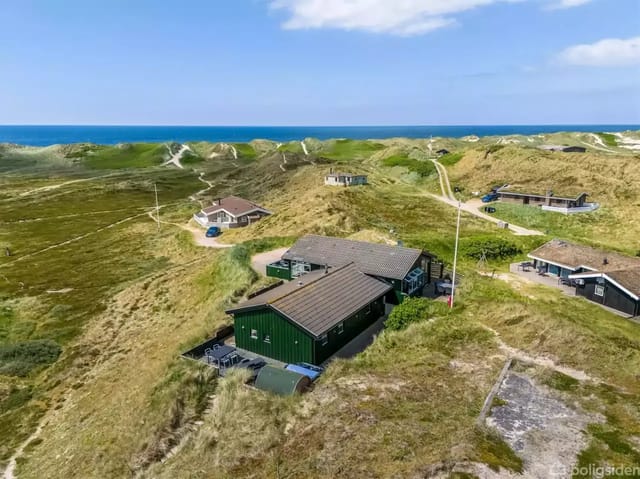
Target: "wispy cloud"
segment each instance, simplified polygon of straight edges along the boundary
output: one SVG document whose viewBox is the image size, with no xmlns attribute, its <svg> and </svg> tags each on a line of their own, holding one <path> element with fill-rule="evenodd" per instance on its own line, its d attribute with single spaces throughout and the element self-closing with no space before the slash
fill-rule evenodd
<svg viewBox="0 0 640 479">
<path fill-rule="evenodd" d="M 629 66 L 640 65 L 640 36 L 627 39 L 604 39 L 595 43 L 572 46 L 563 51 L 559 54 L 557 59 L 562 63 L 571 65 L 601 67 Z"/>
<path fill-rule="evenodd" d="M 271 8 L 286 10 L 291 16 L 282 26 L 287 29 L 310 29 L 331 28 L 347 30 L 357 30 L 378 33 L 387 33 L 406 36 L 419 35 L 456 24 L 456 14 L 476 8 L 499 3 L 509 3 L 522 0 L 271 0 Z"/>
<path fill-rule="evenodd" d="M 549 7 L 551 9 L 566 9 L 581 6 L 586 4 L 592 2 L 592 0 L 554 0 Z"/>
</svg>

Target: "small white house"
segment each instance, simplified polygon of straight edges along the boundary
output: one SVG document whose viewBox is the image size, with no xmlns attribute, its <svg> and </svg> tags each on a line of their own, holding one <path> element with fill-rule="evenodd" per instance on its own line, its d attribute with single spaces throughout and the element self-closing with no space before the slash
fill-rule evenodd
<svg viewBox="0 0 640 479">
<path fill-rule="evenodd" d="M 332 171 L 327 175 L 325 177 L 325 185 L 334 186 L 344 186 L 367 185 L 367 175 L 358 175 L 350 173 L 335 173 Z"/>
<path fill-rule="evenodd" d="M 271 214 L 271 212 L 256 204 L 238 197 L 232 196 L 215 200 L 212 206 L 203 209 L 198 213 L 194 214 L 194 220 L 204 227 L 217 226 L 223 228 L 233 228 L 247 226 Z"/>
</svg>

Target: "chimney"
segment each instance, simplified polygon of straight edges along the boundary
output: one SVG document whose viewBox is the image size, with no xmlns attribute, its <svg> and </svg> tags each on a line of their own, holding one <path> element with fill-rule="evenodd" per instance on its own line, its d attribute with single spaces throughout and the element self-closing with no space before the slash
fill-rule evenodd
<svg viewBox="0 0 640 479">
<path fill-rule="evenodd" d="M 553 192 L 552 190 L 548 190 L 547 192 L 547 196 L 550 197 L 552 197 L 554 193 Z"/>
<path fill-rule="evenodd" d="M 328 274 L 328 270 L 329 270 L 328 264 L 325 263 L 324 268 L 324 274 Z"/>
</svg>

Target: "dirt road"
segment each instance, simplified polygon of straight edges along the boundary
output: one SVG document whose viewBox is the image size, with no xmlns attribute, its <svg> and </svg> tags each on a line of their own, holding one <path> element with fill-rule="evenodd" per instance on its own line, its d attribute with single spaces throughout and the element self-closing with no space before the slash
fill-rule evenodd
<svg viewBox="0 0 640 479">
<path fill-rule="evenodd" d="M 501 222 L 501 220 L 482 212 L 478 209 L 482 203 L 478 200 L 471 200 L 467 203 L 461 202 L 460 204 L 462 210 L 475 216 L 497 224 Z M 512 224 L 509 224 L 508 228 L 516 235 L 523 236 L 537 236 L 544 235 L 544 233 L 536 230 L 532 230 Z M 429 196 L 439 201 L 446 203 L 453 207 L 458 207 L 458 201 L 447 198 L 442 196 L 429 193 Z"/>
<path fill-rule="evenodd" d="M 457 208 L 459 203 L 452 192 L 446 168 L 436 160 L 432 159 L 438 173 L 442 195 L 438 195 L 430 193 L 428 195 L 437 200 Z M 484 204 L 479 200 L 473 199 L 465 203 L 461 201 L 460 205 L 462 210 L 475 216 L 497 224 L 501 222 L 501 220 L 480 211 L 480 207 Z M 524 236 L 536 236 L 545 234 L 536 230 L 532 230 L 515 225 L 509 224 L 509 228 L 515 235 Z"/>
</svg>

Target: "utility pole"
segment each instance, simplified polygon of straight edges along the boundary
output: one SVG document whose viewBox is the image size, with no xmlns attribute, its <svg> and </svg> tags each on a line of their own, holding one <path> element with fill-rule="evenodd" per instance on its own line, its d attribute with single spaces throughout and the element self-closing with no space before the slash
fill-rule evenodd
<svg viewBox="0 0 640 479">
<path fill-rule="evenodd" d="M 452 289 L 451 294 L 449 300 L 449 307 L 453 309 L 454 302 L 456 282 L 456 276 L 457 260 L 459 239 L 459 235 L 461 214 L 461 203 L 462 202 L 458 201 L 458 210 L 457 221 L 456 234 L 454 254 L 453 273 L 452 278 Z"/>
<path fill-rule="evenodd" d="M 157 185 L 158 184 L 154 183 L 155 196 L 156 208 L 156 216 L 158 231 L 160 231 L 160 226 L 159 211 L 158 194 L 157 189 Z"/>
</svg>

